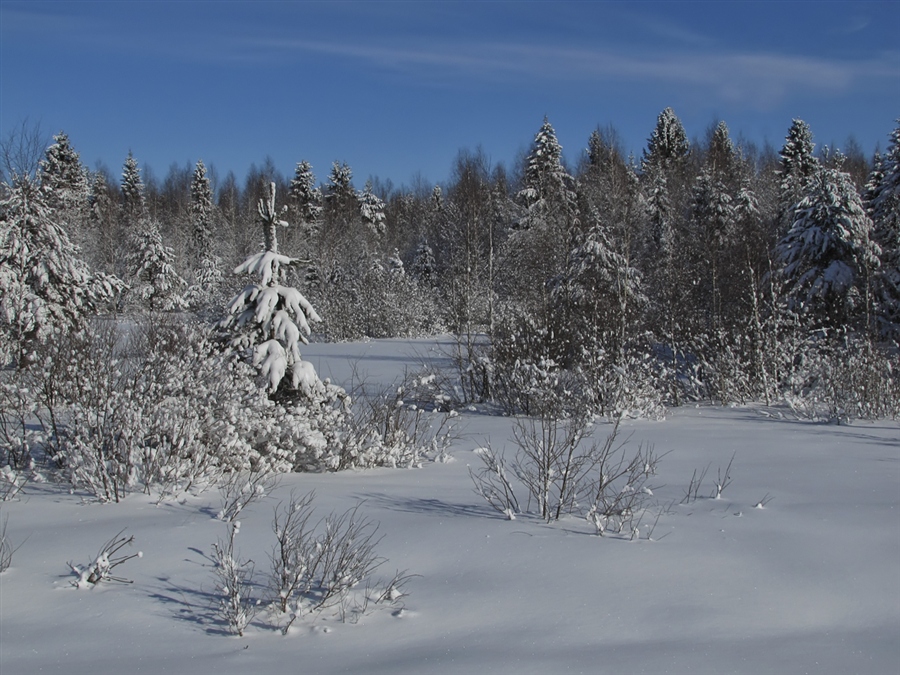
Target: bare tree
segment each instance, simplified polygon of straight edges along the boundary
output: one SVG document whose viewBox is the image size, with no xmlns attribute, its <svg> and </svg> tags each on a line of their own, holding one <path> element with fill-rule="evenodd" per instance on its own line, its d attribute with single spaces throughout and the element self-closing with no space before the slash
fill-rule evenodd
<svg viewBox="0 0 900 675">
<path fill-rule="evenodd" d="M 42 130 L 39 122 L 32 122 L 25 117 L 18 125 L 14 126 L 0 142 L 0 182 L 11 184 L 15 177 L 27 175 L 33 178 L 37 172 L 46 147 L 50 144 L 50 135 Z"/>
</svg>

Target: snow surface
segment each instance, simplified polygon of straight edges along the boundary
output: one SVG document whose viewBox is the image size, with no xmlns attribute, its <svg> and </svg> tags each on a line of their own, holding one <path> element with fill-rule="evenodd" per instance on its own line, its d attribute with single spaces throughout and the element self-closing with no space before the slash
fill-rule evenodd
<svg viewBox="0 0 900 675">
<path fill-rule="evenodd" d="M 263 613 L 242 638 L 229 636 L 213 613 L 212 544 L 226 536 L 226 525 L 215 519 L 220 497 L 213 491 L 156 506 L 150 497 L 132 493 L 122 504 L 96 504 L 51 484 L 30 486 L 24 499 L 1 506 L 16 551 L 11 568 L 0 576 L 0 674 L 45 673 L 370 673 L 900 673 L 900 423 L 888 422 L 825 425 L 788 419 L 772 409 L 691 407 L 674 410 L 663 422 L 631 421 L 623 424 L 633 443 L 650 442 L 663 454 L 653 496 L 669 508 L 653 530 L 652 541 L 599 538 L 589 523 L 573 517 L 551 525 L 525 516 L 506 521 L 475 495 L 466 467 L 479 463 L 473 450 L 489 441 L 498 450 L 511 438 L 511 419 L 470 412 L 461 414 L 466 434 L 453 448 L 455 461 L 416 469 L 285 475 L 273 497 L 245 509 L 237 542 L 242 557 L 254 559 L 258 572 L 268 568 L 273 506 L 291 492 L 315 490 L 317 513 L 342 512 L 362 500 L 365 514 L 380 523 L 378 553 L 390 560 L 381 570 L 388 576 L 403 568 L 414 574 L 403 612 L 379 611 L 353 625 L 326 618 L 298 625 L 285 637 L 267 625 Z M 352 362 L 373 381 L 389 383 L 436 355 L 428 342 L 388 340 L 354 344 L 311 344 L 304 352 L 321 376 L 347 383 Z M 125 527 L 143 555 L 116 569 L 134 584 L 102 584 L 90 590 L 77 589 L 68 563 L 89 564 L 102 544 Z M 687 506 L 679 504 L 694 471 L 712 465 L 701 494 L 712 492 L 716 471 L 734 455 L 733 481 L 720 500 L 703 498 Z M 753 507 L 768 493 L 772 499 L 763 509 Z"/>
</svg>

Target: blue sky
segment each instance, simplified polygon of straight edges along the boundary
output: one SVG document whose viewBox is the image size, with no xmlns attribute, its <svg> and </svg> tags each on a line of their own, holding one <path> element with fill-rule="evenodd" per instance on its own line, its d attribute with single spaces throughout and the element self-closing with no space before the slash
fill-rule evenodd
<svg viewBox="0 0 900 675">
<path fill-rule="evenodd" d="M 900 112 L 900 2 L 411 2 L 138 2 L 7 2 L 0 5 L 0 134 L 4 137 L 25 119 L 50 134 L 65 130 L 88 167 L 103 161 L 117 176 L 129 150 L 162 181 L 171 164 L 193 164 L 200 157 L 223 177 L 231 169 L 241 182 L 251 164 L 261 165 L 268 155 L 287 177 L 301 159 L 312 162 L 317 178 L 324 182 L 334 159 L 350 164 L 359 189 L 369 175 L 411 186 L 417 176 L 429 183 L 446 181 L 459 149 L 481 146 L 492 161 L 510 166 L 528 146 L 546 114 L 555 128 L 568 161 L 575 164 L 595 127 L 613 125 L 627 149 L 639 156 L 662 108 L 672 106 L 692 138 L 701 138 L 712 123 L 724 118 L 733 134 L 780 148 L 793 117 L 809 122 L 818 144 L 842 146 L 852 134 L 867 154 L 885 144 Z"/>
</svg>

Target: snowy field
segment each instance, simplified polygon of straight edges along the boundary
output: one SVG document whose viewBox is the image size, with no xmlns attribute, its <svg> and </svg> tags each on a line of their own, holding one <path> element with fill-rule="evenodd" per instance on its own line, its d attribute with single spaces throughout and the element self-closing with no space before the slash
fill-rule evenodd
<svg viewBox="0 0 900 675">
<path fill-rule="evenodd" d="M 215 517 L 221 499 L 215 490 L 158 506 L 146 495 L 132 494 L 121 504 L 101 505 L 52 485 L 31 486 L 22 500 L 2 505 L 8 535 L 17 549 L 10 569 L 0 577 L 0 674 L 11 675 L 42 673 L 428 673 L 835 673 L 900 673 L 900 424 L 893 422 L 824 425 L 795 420 L 763 408 L 687 407 L 672 411 L 664 421 L 630 421 L 623 425 L 632 445 L 652 442 L 661 459 L 653 497 L 664 511 L 648 540 L 651 522 L 643 521 L 641 540 L 597 536 L 589 523 L 572 517 L 550 525 L 525 516 L 506 521 L 475 494 L 466 466 L 480 464 L 472 449 L 487 443 L 501 449 L 511 436 L 512 420 L 468 411 L 459 416 L 465 434 L 454 447 L 452 462 L 427 464 L 422 469 L 286 475 L 272 496 L 247 508 L 237 540 L 242 557 L 254 559 L 258 573 L 268 570 L 273 508 L 291 492 L 315 491 L 317 512 L 342 511 L 362 501 L 365 514 L 380 524 L 378 553 L 389 560 L 379 571 L 414 573 L 402 611 L 380 610 L 351 625 L 328 617 L 296 625 L 286 637 L 275 631 L 262 612 L 243 637 L 230 636 L 213 611 L 212 544 L 226 535 L 226 526 Z M 352 358 L 371 380 L 390 382 L 432 355 L 426 342 L 376 341 L 368 343 L 311 345 L 304 352 L 323 376 L 346 382 Z M 117 569 L 134 584 L 77 589 L 67 562 L 88 563 L 105 541 L 124 528 L 142 554 Z M 679 504 L 695 470 L 724 468 L 734 454 L 733 481 L 720 500 L 703 497 L 688 505 Z M 709 477 L 700 495 L 708 495 L 713 483 Z M 765 509 L 754 506 L 768 494 Z"/>
</svg>

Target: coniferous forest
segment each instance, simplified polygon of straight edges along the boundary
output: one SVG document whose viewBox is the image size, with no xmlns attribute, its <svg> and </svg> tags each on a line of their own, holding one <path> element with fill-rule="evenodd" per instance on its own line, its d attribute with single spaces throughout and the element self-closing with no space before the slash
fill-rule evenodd
<svg viewBox="0 0 900 675">
<path fill-rule="evenodd" d="M 900 405 L 897 347 L 900 324 L 900 126 L 889 133 L 887 151 L 867 159 L 859 149 L 816 148 L 812 130 L 801 120 L 792 120 L 780 151 L 736 144 L 723 121 L 693 144 L 672 108 L 662 111 L 640 157 L 625 156 L 614 128 L 597 128 L 569 167 L 549 119 L 539 126 L 524 160 L 517 166 L 492 165 L 480 151 L 459 151 L 447 184 L 398 189 L 375 178 L 357 188 L 350 165 L 336 161 L 320 179 L 304 160 L 288 179 L 267 160 L 242 181 L 203 165 L 172 166 L 162 182 L 145 176 L 130 153 L 119 176 L 87 169 L 63 131 L 45 145 L 22 129 L 5 140 L 0 224 L 0 344 L 5 367 L 2 464 L 25 471 L 40 446 L 68 479 L 111 501 L 136 485 L 189 483 L 213 466 L 313 470 L 398 463 L 406 456 L 395 425 L 361 421 L 345 388 L 320 377 L 301 355 L 306 342 L 448 335 L 447 367 L 421 380 L 419 396 L 442 411 L 474 403 L 505 414 L 650 417 L 685 403 L 781 405 L 808 419 L 896 418 Z"/>
</svg>

